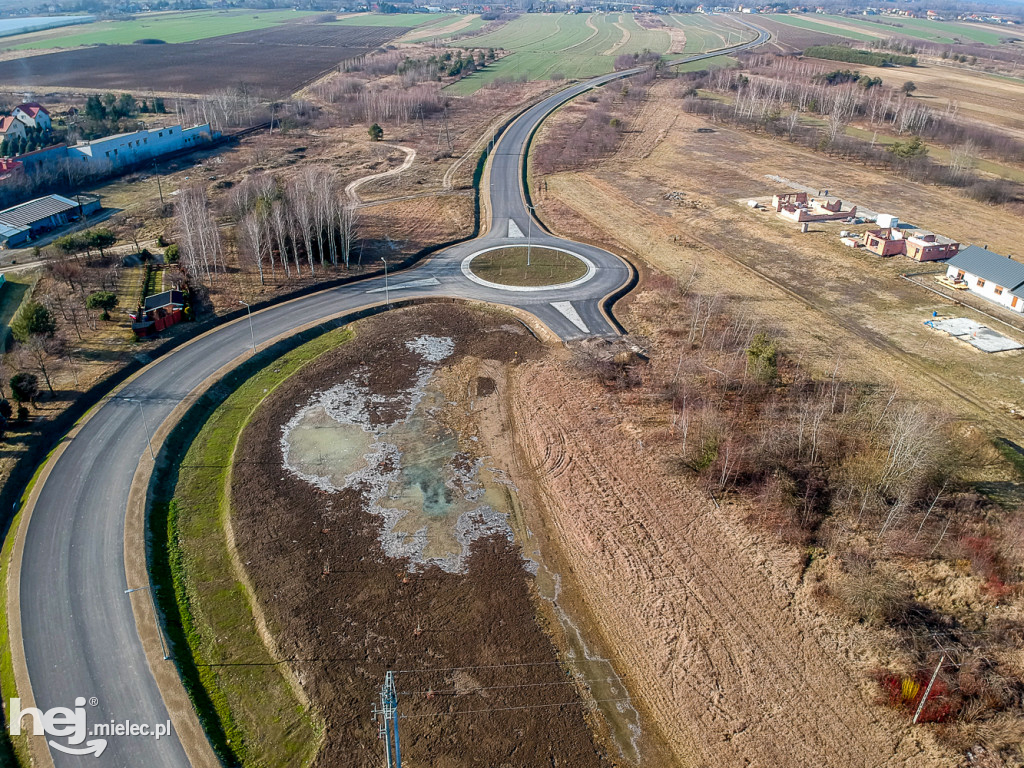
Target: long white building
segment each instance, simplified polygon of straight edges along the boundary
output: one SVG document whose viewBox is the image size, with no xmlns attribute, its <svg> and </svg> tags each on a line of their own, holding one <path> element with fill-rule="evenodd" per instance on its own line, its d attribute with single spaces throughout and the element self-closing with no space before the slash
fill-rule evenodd
<svg viewBox="0 0 1024 768">
<path fill-rule="evenodd" d="M 142 163 L 170 153 L 194 148 L 217 138 L 208 123 L 185 129 L 178 125 L 162 128 L 154 128 L 81 142 L 68 148 L 68 158 L 72 167 L 84 167 L 90 172 L 104 172 L 118 168 Z"/>
</svg>

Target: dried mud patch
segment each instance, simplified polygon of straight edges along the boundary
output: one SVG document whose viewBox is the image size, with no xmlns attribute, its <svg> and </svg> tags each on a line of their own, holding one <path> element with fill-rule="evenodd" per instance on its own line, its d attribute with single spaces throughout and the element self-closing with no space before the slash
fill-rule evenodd
<svg viewBox="0 0 1024 768">
<path fill-rule="evenodd" d="M 326 723 L 325 739 L 316 766 L 378 766 L 384 754 L 371 715 L 386 669 L 397 670 L 403 752 L 410 765 L 459 766 L 610 766 L 588 722 L 588 711 L 544 626 L 529 563 L 510 536 L 514 514 L 502 518 L 503 530 L 472 540 L 460 568 L 446 569 L 436 561 L 389 556 L 381 544 L 382 518 L 372 510 L 374 491 L 366 484 L 324 474 L 328 481 L 314 483 L 285 467 L 281 428 L 332 388 L 356 381 L 375 409 L 355 410 L 368 443 L 378 440 L 389 425 L 406 428 L 418 412 L 417 426 L 451 442 L 448 460 L 455 482 L 508 485 L 497 466 L 492 469 L 486 437 L 472 426 L 478 412 L 501 393 L 508 368 L 544 354 L 539 344 L 507 315 L 448 305 L 432 305 L 393 312 L 355 324 L 356 339 L 310 364 L 271 394 L 242 433 L 231 480 L 233 520 L 238 550 L 281 651 Z M 409 456 L 383 456 L 383 472 L 391 472 Z M 329 407 L 307 412 L 314 420 L 330 418 Z M 378 505 L 400 504 L 387 492 Z M 324 463 L 337 458 L 328 450 Z"/>
</svg>

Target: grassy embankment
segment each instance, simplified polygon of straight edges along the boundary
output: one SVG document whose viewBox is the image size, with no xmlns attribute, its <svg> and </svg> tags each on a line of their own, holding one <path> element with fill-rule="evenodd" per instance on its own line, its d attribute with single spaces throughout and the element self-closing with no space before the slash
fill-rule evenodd
<svg viewBox="0 0 1024 768">
<path fill-rule="evenodd" d="M 31 294 L 34 283 L 34 279 L 32 275 L 19 274 L 7 276 L 4 284 L 0 286 L 0 351 L 5 350 L 9 340 L 10 330 L 10 325 L 21 306 Z"/>
<path fill-rule="evenodd" d="M 533 247 L 530 251 L 529 266 L 527 266 L 527 247 L 516 246 L 498 249 L 486 252 L 473 259 L 470 269 L 473 273 L 482 279 L 503 285 L 522 286 L 546 286 L 567 283 L 584 276 L 587 271 L 587 266 L 577 258 L 565 252 L 541 247 Z"/>
<path fill-rule="evenodd" d="M 176 460 L 154 475 L 154 502 L 150 513 L 153 554 L 151 567 L 158 600 L 179 671 L 213 746 L 225 763 L 249 766 L 305 766 L 314 758 L 320 742 L 321 725 L 295 695 L 280 659 L 273 658 L 255 627 L 253 597 L 239 577 L 227 539 L 231 467 L 234 450 L 244 426 L 266 396 L 309 361 L 350 339 L 353 332 L 343 328 L 325 333 L 315 330 L 303 335 L 307 341 L 284 352 L 272 347 L 230 374 L 196 402 L 169 437 L 163 454 Z"/>
</svg>

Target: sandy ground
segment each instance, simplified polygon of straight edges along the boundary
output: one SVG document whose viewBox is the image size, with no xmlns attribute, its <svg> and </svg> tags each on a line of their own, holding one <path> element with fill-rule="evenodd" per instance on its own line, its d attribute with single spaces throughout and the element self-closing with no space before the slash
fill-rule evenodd
<svg viewBox="0 0 1024 768">
<path fill-rule="evenodd" d="M 916 766 L 956 764 L 933 745 L 927 733 L 911 734 L 890 713 L 872 706 L 873 691 L 850 671 L 850 651 L 823 634 L 799 584 L 801 565 L 798 554 L 769 550 L 748 534 L 729 508 L 722 509 L 664 472 L 663 456 L 643 443 L 644 425 L 625 419 L 604 391 L 555 362 L 534 363 L 517 375 L 512 411 L 522 456 L 519 472 L 534 479 L 551 531 L 572 567 L 573 579 L 623 669 L 628 671 L 627 684 L 653 714 L 679 765 L 726 766 Z"/>
</svg>

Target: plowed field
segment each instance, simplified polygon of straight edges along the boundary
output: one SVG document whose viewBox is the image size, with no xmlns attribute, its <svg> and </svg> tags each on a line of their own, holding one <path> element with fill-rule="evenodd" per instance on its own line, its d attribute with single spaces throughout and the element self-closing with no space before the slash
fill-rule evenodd
<svg viewBox="0 0 1024 768">
<path fill-rule="evenodd" d="M 0 83 L 16 90 L 24 88 L 80 88 L 167 93 L 205 94 L 246 84 L 269 97 L 284 97 L 343 60 L 361 55 L 401 33 L 402 28 L 305 24 L 290 24 L 269 29 L 228 35 L 192 43 L 170 44 L 98 46 L 9 60 L 0 62 Z"/>
</svg>

